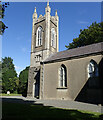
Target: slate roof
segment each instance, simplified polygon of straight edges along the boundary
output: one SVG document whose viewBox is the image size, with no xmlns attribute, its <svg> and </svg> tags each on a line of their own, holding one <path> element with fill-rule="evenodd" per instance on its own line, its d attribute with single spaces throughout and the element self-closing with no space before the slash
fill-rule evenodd
<svg viewBox="0 0 103 120">
<path fill-rule="evenodd" d="M 59 52 L 55 53 L 49 57 L 44 61 L 43 62 L 45 63 L 58 61 L 66 59 L 70 59 L 76 57 L 84 56 L 93 54 L 100 53 L 102 52 L 103 54 L 103 42 L 99 43 L 98 43 L 85 46 L 77 48 L 72 49 Z"/>
</svg>

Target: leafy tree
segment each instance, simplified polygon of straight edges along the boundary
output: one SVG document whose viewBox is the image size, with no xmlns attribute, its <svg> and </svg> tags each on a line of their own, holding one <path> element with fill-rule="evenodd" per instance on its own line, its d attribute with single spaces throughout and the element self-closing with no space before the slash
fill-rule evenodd
<svg viewBox="0 0 103 120">
<path fill-rule="evenodd" d="M 68 46 L 64 46 L 69 49 L 70 49 L 79 47 L 91 44 L 101 42 L 103 42 L 103 22 L 99 23 L 95 23 L 97 22 L 93 23 L 91 23 L 93 24 L 88 27 L 86 28 L 88 29 L 80 30 L 80 34 L 78 38 L 73 39 L 73 41 L 71 44 L 70 42 Z"/>
<path fill-rule="evenodd" d="M 27 67 L 22 71 L 20 72 L 19 77 L 19 93 L 23 95 L 24 96 L 28 95 L 27 94 L 27 88 L 28 78 L 29 66 Z"/>
<path fill-rule="evenodd" d="M 1 92 L 2 88 L 1 90 L 2 86 L 2 64 L 0 60 L 0 94 Z"/>
<path fill-rule="evenodd" d="M 0 80 L 2 80 L 2 64 L 0 60 Z"/>
<path fill-rule="evenodd" d="M 13 93 L 17 93 L 18 92 L 19 82 L 19 78 L 17 77 L 13 77 L 15 78 L 9 78 L 7 82 L 6 81 L 6 86 L 10 92 L 11 91 Z"/>
<path fill-rule="evenodd" d="M 5 10 L 5 9 L 9 4 L 9 2 L 7 2 L 3 4 L 2 5 L 0 1 L 0 19 L 3 19 L 5 15 L 4 16 Z M 0 34 L 1 36 L 4 32 L 6 28 L 8 28 L 1 20 L 0 23 Z"/>
<path fill-rule="evenodd" d="M 8 90 L 13 93 L 15 91 L 17 91 L 17 83 L 16 85 L 17 81 L 17 78 L 18 80 L 17 75 L 17 74 L 14 67 L 13 60 L 11 57 L 4 57 L 6 58 L 2 58 L 2 89 L 4 93 L 5 91 L 5 94 Z"/>
</svg>

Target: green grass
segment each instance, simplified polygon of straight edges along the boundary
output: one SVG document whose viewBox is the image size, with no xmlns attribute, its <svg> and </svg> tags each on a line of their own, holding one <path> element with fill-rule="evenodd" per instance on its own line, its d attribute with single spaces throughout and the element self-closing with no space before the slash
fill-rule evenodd
<svg viewBox="0 0 103 120">
<path fill-rule="evenodd" d="M 41 105 L 29 104 L 13 103 L 7 102 L 3 102 L 2 106 L 3 106 L 2 112 L 3 116 L 3 119 L 2 120 L 29 120 L 44 119 L 42 118 L 50 120 L 48 119 L 50 119 L 54 120 L 52 119 L 66 120 L 103 120 L 103 119 L 102 119 L 103 115 L 102 115 L 98 113 L 92 113 L 91 111 L 91 113 L 87 111 L 73 110 L 68 110 L 56 108 L 48 106 L 49 107 Z"/>
<path fill-rule="evenodd" d="M 9 95 L 8 95 L 4 93 L 0 94 L 0 96 L 23 96 L 20 94 L 16 94 L 12 93 Z"/>
</svg>

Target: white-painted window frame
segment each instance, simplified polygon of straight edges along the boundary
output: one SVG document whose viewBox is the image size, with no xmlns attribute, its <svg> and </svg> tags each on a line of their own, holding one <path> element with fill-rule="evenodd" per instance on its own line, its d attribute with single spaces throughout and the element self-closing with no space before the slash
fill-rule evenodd
<svg viewBox="0 0 103 120">
<path fill-rule="evenodd" d="M 97 77 L 98 77 L 98 68 L 97 64 L 94 63 L 94 61 L 90 61 L 90 62 L 87 67 L 88 78 Z"/>
<path fill-rule="evenodd" d="M 65 70 L 64 66 L 61 65 L 59 69 L 59 87 L 65 87 L 63 88 L 67 87 L 66 84 L 66 68 Z"/>
<path fill-rule="evenodd" d="M 43 45 L 42 44 L 42 27 L 40 25 L 37 29 L 36 36 L 36 47 Z"/>
<path fill-rule="evenodd" d="M 51 46 L 55 48 L 56 48 L 56 33 L 54 28 L 52 28 L 51 31 Z"/>
</svg>

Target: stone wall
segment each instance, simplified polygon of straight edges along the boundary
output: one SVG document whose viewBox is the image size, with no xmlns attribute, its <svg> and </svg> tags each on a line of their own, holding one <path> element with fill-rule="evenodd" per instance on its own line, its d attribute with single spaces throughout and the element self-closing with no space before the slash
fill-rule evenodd
<svg viewBox="0 0 103 120">
<path fill-rule="evenodd" d="M 27 97 L 33 97 L 33 98 L 39 95 L 36 94 L 35 96 L 35 92 L 37 88 L 36 89 L 36 84 L 38 84 L 40 79 L 40 73 L 39 75 L 40 69 L 40 67 L 30 67 L 29 70 L 28 83 L 28 88 Z M 37 91 L 38 91 L 38 90 L 37 89 Z M 38 94 L 39 94 L 39 93 L 38 92 Z"/>
</svg>

